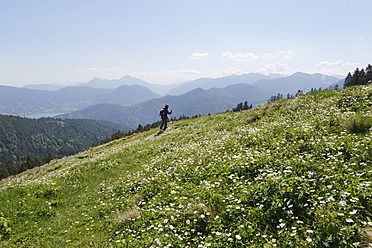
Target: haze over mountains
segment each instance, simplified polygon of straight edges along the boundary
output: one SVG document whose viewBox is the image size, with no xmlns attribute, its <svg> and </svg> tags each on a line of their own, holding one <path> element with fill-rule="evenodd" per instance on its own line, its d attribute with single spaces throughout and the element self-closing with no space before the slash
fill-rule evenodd
<svg viewBox="0 0 372 248">
<path fill-rule="evenodd" d="M 165 104 L 169 104 L 173 112 L 174 116 L 192 116 L 198 114 L 205 115 L 218 113 L 234 107 L 240 102 L 245 101 L 244 99 L 250 99 L 250 103 L 254 105 L 267 100 L 271 96 L 268 93 L 248 84 L 241 84 L 237 85 L 232 85 L 222 89 L 216 88 L 205 90 L 198 88 L 181 95 L 169 95 L 159 98 L 152 99 L 138 104 L 127 106 L 122 106 L 110 104 L 100 104 L 60 116 L 64 118 L 83 118 L 108 120 L 135 128 L 139 124 L 145 125 L 159 120 L 159 111 Z"/>
<path fill-rule="evenodd" d="M 135 127 L 139 124 L 147 124 L 158 120 L 158 110 L 166 104 L 170 105 L 176 117 L 184 115 L 190 116 L 195 115 L 221 112 L 234 107 L 240 102 L 245 101 L 254 105 L 265 103 L 271 95 L 282 94 L 294 94 L 299 90 L 308 91 L 312 88 L 325 88 L 337 84 L 342 85 L 343 81 L 335 77 L 318 74 L 309 74 L 298 72 L 290 76 L 272 75 L 266 75 L 258 73 L 253 73 L 216 78 L 202 78 L 187 82 L 171 85 L 156 85 L 130 76 L 126 76 L 119 79 L 111 80 L 96 78 L 88 82 L 61 88 L 57 85 L 55 91 L 51 85 L 27 85 L 21 88 L 8 86 L 0 86 L 0 114 L 17 115 L 28 115 L 44 113 L 69 113 L 61 117 L 76 118 L 103 119 Z"/>
</svg>

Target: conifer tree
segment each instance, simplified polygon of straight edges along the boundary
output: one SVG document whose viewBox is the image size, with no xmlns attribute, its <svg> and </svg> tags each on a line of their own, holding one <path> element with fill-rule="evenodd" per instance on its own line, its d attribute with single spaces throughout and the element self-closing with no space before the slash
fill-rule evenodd
<svg viewBox="0 0 372 248">
<path fill-rule="evenodd" d="M 347 76 L 344 81 L 344 88 L 352 86 L 351 85 L 352 76 L 350 72 L 349 72 Z"/>
<path fill-rule="evenodd" d="M 372 82 L 372 65 L 370 64 L 368 64 L 367 68 L 366 66 L 365 74 L 365 78 L 366 84 L 371 84 Z"/>
</svg>

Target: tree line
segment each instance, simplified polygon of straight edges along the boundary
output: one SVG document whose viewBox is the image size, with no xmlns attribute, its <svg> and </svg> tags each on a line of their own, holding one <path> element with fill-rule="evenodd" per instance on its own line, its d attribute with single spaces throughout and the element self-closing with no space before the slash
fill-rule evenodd
<svg viewBox="0 0 372 248">
<path fill-rule="evenodd" d="M 368 65 L 365 69 L 361 68 L 363 69 L 356 68 L 354 72 L 353 73 L 349 72 L 345 79 L 344 84 L 344 88 L 356 85 L 364 85 L 371 84 L 372 82 L 372 65 L 368 64 Z"/>
<path fill-rule="evenodd" d="M 243 102 L 238 103 L 236 107 L 232 109 L 233 112 L 237 112 L 239 111 L 251 109 L 253 108 L 252 104 L 249 105 L 247 101 L 246 100 L 243 104 Z"/>
<path fill-rule="evenodd" d="M 10 116 L 0 115 L 0 179 L 10 176 L 41 165 L 47 163 L 52 159 L 72 155 L 85 150 L 91 146 L 92 142 L 96 142 L 108 135 L 123 127 L 123 125 L 111 123 L 106 121 L 88 120 L 61 119 L 47 118 L 33 119 L 16 116 Z"/>
</svg>

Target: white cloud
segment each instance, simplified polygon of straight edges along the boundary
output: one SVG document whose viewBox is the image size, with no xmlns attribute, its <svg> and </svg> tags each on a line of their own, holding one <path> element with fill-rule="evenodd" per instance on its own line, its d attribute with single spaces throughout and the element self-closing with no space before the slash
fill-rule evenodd
<svg viewBox="0 0 372 248">
<path fill-rule="evenodd" d="M 98 68 L 92 67 L 91 68 L 83 69 L 77 69 L 77 72 L 82 73 L 90 72 L 94 72 L 98 71 Z"/>
<path fill-rule="evenodd" d="M 222 57 L 227 57 L 234 60 L 238 62 L 250 62 L 255 60 L 259 58 L 259 56 L 258 56 L 253 53 L 238 53 L 234 54 L 229 51 L 228 51 L 224 53 L 223 52 Z"/>
<path fill-rule="evenodd" d="M 131 75 L 142 79 L 151 83 L 164 84 L 162 85 L 176 83 L 194 80 L 203 77 L 211 78 L 215 78 L 232 75 L 233 74 L 241 74 L 246 73 L 240 69 L 234 68 L 228 68 L 223 70 L 205 70 L 207 71 L 188 69 L 189 70 L 170 71 L 148 72 L 138 72 L 128 73 Z"/>
<path fill-rule="evenodd" d="M 289 75 L 295 72 L 295 69 L 288 65 L 284 63 L 279 63 L 275 64 L 271 64 L 273 63 L 265 65 L 261 70 L 260 68 L 259 72 L 265 74 L 275 73 Z"/>
<path fill-rule="evenodd" d="M 312 72 L 315 73 L 321 73 L 327 75 L 346 75 L 349 71 L 353 71 L 354 69 L 358 64 L 359 63 L 348 62 L 341 59 L 338 60 L 333 62 L 326 61 L 322 61 L 314 65 L 313 68 Z"/>
<path fill-rule="evenodd" d="M 320 73 L 328 75 L 345 75 L 350 71 L 354 70 L 354 69 L 358 64 L 359 63 L 348 62 L 341 59 L 338 60 L 333 62 L 326 61 L 322 61 L 314 65 L 314 67 L 313 72 Z"/>
<path fill-rule="evenodd" d="M 274 55 L 281 57 L 284 57 L 284 59 L 289 59 L 294 56 L 296 52 L 292 50 L 282 50 L 278 52 Z"/>
<path fill-rule="evenodd" d="M 209 53 L 193 53 L 189 59 L 192 60 L 199 60 L 206 57 L 210 55 Z"/>
<path fill-rule="evenodd" d="M 264 53 L 262 56 L 262 58 L 269 58 L 273 55 L 270 53 Z"/>
<path fill-rule="evenodd" d="M 224 53 L 223 53 L 222 57 L 227 57 L 234 60 L 238 62 L 250 62 L 260 58 L 264 59 L 271 58 L 289 59 L 296 55 L 296 51 L 292 50 L 283 50 L 273 53 L 267 52 L 260 56 L 257 55 L 251 52 L 249 53 L 237 53 L 233 54 L 232 52 L 228 51 Z"/>
<path fill-rule="evenodd" d="M 290 50 L 283 50 L 279 51 L 275 53 L 265 53 L 260 57 L 265 58 L 280 58 L 289 59 L 293 57 L 296 53 L 296 51 Z"/>
<path fill-rule="evenodd" d="M 318 63 L 314 65 L 314 67 L 321 68 L 337 67 L 354 66 L 355 66 L 359 63 L 345 62 L 344 60 L 340 59 L 334 62 L 324 61 Z"/>
</svg>

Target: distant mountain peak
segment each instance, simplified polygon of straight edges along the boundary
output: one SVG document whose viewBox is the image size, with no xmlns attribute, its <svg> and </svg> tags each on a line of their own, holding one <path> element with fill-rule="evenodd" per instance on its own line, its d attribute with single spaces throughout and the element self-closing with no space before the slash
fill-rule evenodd
<svg viewBox="0 0 372 248">
<path fill-rule="evenodd" d="M 125 78 L 125 80 L 129 79 L 142 80 L 129 75 L 126 75 L 122 77 L 118 80 L 124 80 Z"/>
<path fill-rule="evenodd" d="M 292 76 L 297 77 L 301 76 L 310 75 L 310 74 L 302 72 L 296 72 L 291 75 Z"/>
</svg>

